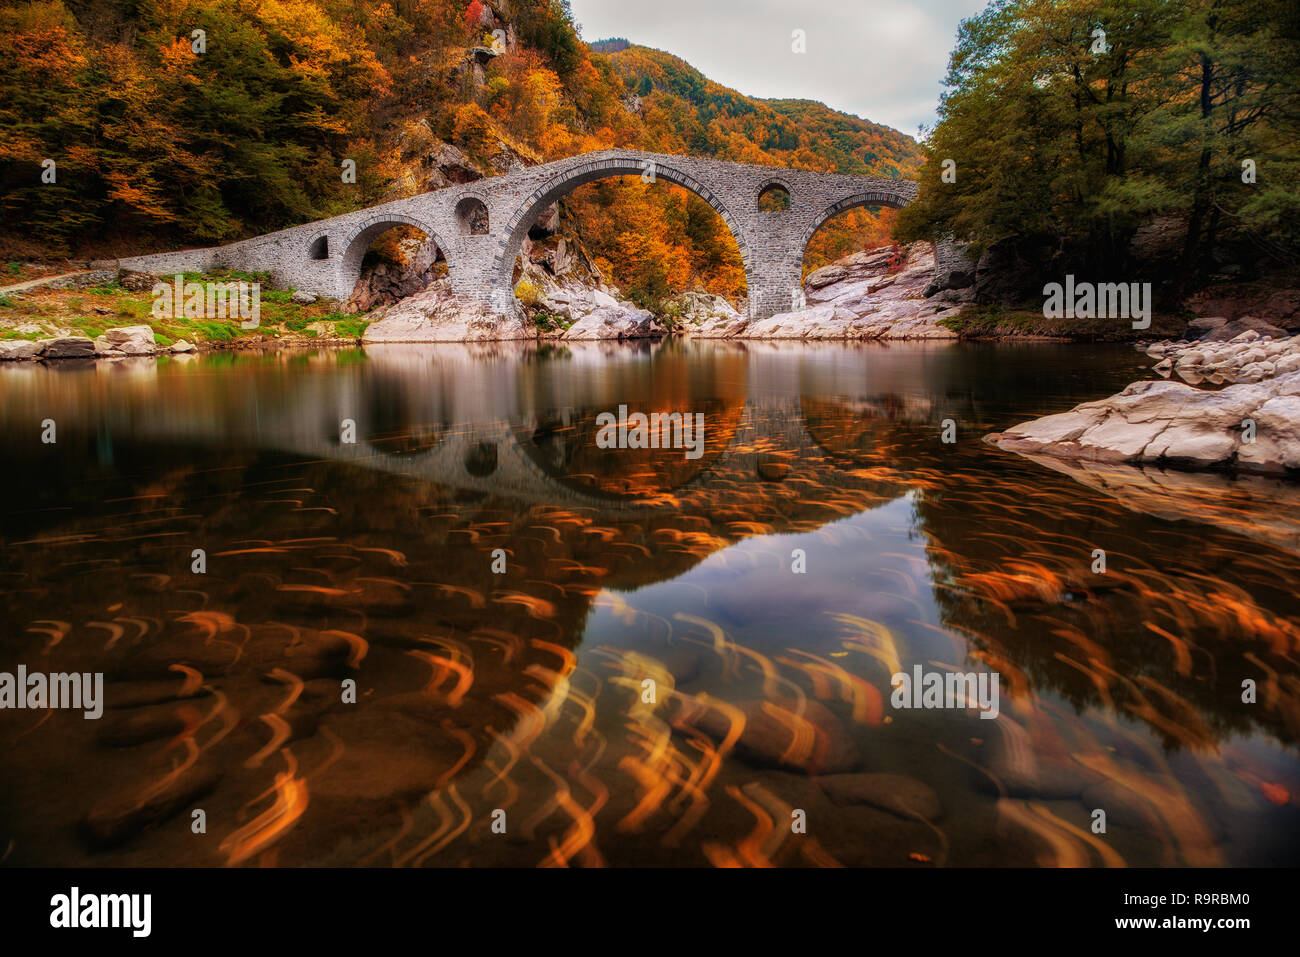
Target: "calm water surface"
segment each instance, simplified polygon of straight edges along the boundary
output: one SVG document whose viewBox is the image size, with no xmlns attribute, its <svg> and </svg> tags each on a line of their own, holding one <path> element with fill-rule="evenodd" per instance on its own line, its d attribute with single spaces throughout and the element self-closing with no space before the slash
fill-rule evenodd
<svg viewBox="0 0 1300 957">
<path fill-rule="evenodd" d="M 670 343 L 659 345 L 389 347 L 0 369 L 4 493 L 0 507 L 0 670 L 104 672 L 106 711 L 97 722 L 70 711 L 0 711 L 0 856 L 8 865 L 126 864 L 1107 866 L 1299 863 L 1300 535 L 1295 484 L 1110 468 L 1072 469 L 999 451 L 983 435 L 1114 391 L 1148 372 L 1131 347 L 1070 345 L 786 346 Z M 997 673 L 1001 711 L 894 709 L 889 677 L 923 670 Z M 596 416 L 618 410 L 704 413 L 705 451 L 599 448 Z M 193 809 L 205 810 L 207 833 L 191 833 Z M 53 420 L 57 442 L 42 443 L 43 421 Z"/>
</svg>

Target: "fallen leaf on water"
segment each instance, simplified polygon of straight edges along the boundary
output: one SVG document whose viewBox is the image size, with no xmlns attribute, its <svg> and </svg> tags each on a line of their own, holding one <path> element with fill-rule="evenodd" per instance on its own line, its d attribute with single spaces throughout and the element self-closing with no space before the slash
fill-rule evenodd
<svg viewBox="0 0 1300 957">
<path fill-rule="evenodd" d="M 1280 785 L 1266 782 L 1262 782 L 1260 786 L 1265 797 L 1272 803 L 1279 806 L 1283 806 L 1289 803 L 1290 797 L 1288 790 Z"/>
</svg>

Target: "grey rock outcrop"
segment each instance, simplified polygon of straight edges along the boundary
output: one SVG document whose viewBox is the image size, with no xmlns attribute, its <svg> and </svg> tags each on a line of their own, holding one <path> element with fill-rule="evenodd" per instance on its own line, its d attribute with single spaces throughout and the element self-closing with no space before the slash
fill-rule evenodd
<svg viewBox="0 0 1300 957">
<path fill-rule="evenodd" d="M 47 359 L 78 358 L 94 357 L 95 353 L 95 342 L 89 338 L 85 337 L 70 336 L 41 340 L 39 344 L 41 357 Z"/>
<path fill-rule="evenodd" d="M 706 335 L 717 338 L 731 337 L 744 329 L 748 322 L 747 318 L 724 297 L 701 291 L 690 291 L 675 298 L 681 312 L 682 328 L 688 335 Z"/>
<path fill-rule="evenodd" d="M 667 332 L 654 315 L 647 310 L 615 301 L 610 297 L 598 291 L 595 295 L 610 301 L 601 303 L 561 333 L 561 338 L 572 340 L 649 338 L 664 336 Z"/>
<path fill-rule="evenodd" d="M 1257 317 L 1245 316 L 1235 320 L 1219 322 L 1214 321 L 1217 317 L 1193 320 L 1189 325 L 1189 331 L 1194 329 L 1203 330 L 1199 336 L 1200 340 L 1216 342 L 1231 341 L 1243 333 L 1250 332 L 1273 338 L 1285 338 L 1288 334 L 1287 330 Z"/>
<path fill-rule="evenodd" d="M 1228 383 L 1255 382 L 1300 370 L 1300 335 L 1278 338 L 1262 335 L 1254 329 L 1248 329 L 1229 340 L 1207 339 L 1191 342 L 1158 342 L 1146 346 L 1146 353 L 1159 361 L 1154 370 L 1162 375 L 1176 375 L 1184 381 L 1194 385 L 1206 382 L 1216 385 Z M 1211 330 L 1227 325 L 1226 320 L 1220 320 L 1221 326 L 1207 325 L 1214 320 L 1196 320 Z"/>
<path fill-rule="evenodd" d="M 810 273 L 805 282 L 806 307 L 750 322 L 727 315 L 714 317 L 686 330 L 699 338 L 818 339 L 954 339 L 958 334 L 942 325 L 941 320 L 954 315 L 971 297 L 971 289 L 945 290 L 927 299 L 925 292 L 935 271 L 935 250 L 931 244 L 920 242 L 904 249 L 894 247 L 857 253 Z"/>
<path fill-rule="evenodd" d="M 153 329 L 148 324 L 110 329 L 94 340 L 94 353 L 99 356 L 117 356 L 150 355 L 158 351 Z"/>
<path fill-rule="evenodd" d="M 10 340 L 8 341 L 0 341 L 0 361 L 19 360 L 35 358 L 40 352 L 40 345 L 36 342 L 25 340 Z"/>
<path fill-rule="evenodd" d="M 443 143 L 428 156 L 428 171 L 426 175 L 426 189 L 439 189 L 452 185 L 469 183 L 483 178 L 484 172 L 462 151 L 453 145 Z"/>
<path fill-rule="evenodd" d="M 415 238 L 401 240 L 397 245 L 400 262 L 379 262 L 364 270 L 353 291 L 348 303 L 348 310 L 361 313 L 369 312 L 379 307 L 391 305 L 428 287 L 439 277 L 439 250 L 434 242 Z M 300 290 L 294 293 L 294 297 L 312 295 Z"/>
<path fill-rule="evenodd" d="M 1148 380 L 1137 382 L 1110 398 L 1082 404 L 1067 412 L 1043 417 L 985 438 L 1006 450 L 1090 461 L 1172 465 L 1190 468 L 1231 466 L 1243 471 L 1269 473 L 1300 469 L 1300 371 L 1253 383 L 1240 383 L 1215 391 L 1201 390 L 1180 382 Z"/>
<path fill-rule="evenodd" d="M 935 246 L 935 270 L 933 278 L 923 292 L 927 298 L 948 290 L 960 290 L 972 287 L 975 283 L 976 263 L 969 255 L 967 244 L 950 239 L 939 241 Z"/>
<path fill-rule="evenodd" d="M 435 282 L 428 288 L 372 314 L 372 319 L 363 336 L 363 342 L 456 342 L 525 339 L 536 338 L 536 330 L 530 329 L 518 315 L 505 317 L 488 313 L 475 304 L 461 302 L 452 294 L 447 280 L 443 279 Z"/>
</svg>

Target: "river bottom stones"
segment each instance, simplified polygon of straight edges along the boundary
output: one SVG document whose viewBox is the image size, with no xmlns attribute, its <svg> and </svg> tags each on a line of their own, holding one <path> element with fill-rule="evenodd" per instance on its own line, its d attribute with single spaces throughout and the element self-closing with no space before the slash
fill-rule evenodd
<svg viewBox="0 0 1300 957">
<path fill-rule="evenodd" d="M 780 702 L 750 702 L 725 710 L 707 705 L 691 704 L 673 721 L 679 731 L 696 730 L 719 742 L 724 741 L 733 730 L 733 719 L 743 719 L 743 729 L 735 743 L 735 754 L 754 766 L 783 769 L 811 775 L 840 773 L 853 770 L 860 762 L 859 752 L 838 718 L 816 701 L 797 702 L 784 700 Z"/>
<path fill-rule="evenodd" d="M 818 783 L 834 803 L 841 806 L 869 805 L 907 819 L 919 817 L 933 822 L 942 816 L 942 807 L 938 794 L 928 785 L 914 778 L 903 775 L 883 773 L 861 773 L 826 776 L 819 779 Z"/>
</svg>

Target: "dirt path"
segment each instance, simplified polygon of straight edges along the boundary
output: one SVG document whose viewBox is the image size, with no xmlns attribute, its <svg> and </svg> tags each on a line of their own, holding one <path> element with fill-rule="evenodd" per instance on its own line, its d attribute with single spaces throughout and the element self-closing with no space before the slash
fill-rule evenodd
<svg viewBox="0 0 1300 957">
<path fill-rule="evenodd" d="M 24 291 L 30 289 L 48 285 L 56 281 L 89 274 L 89 269 L 70 272 L 48 276 L 39 277 L 10 285 L 0 286 L 0 294 Z"/>
</svg>

